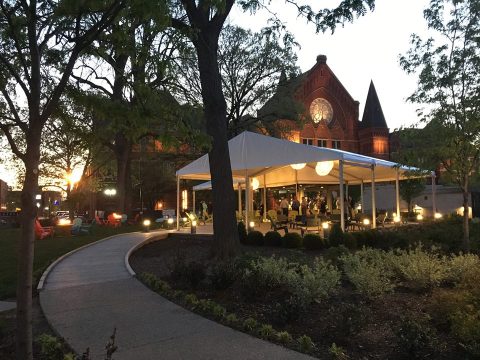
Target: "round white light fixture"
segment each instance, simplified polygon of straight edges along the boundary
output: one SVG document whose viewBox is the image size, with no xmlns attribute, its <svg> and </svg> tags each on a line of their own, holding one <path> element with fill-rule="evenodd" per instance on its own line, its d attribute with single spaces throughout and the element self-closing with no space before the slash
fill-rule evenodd
<svg viewBox="0 0 480 360">
<path fill-rule="evenodd" d="M 146 218 L 143 222 L 143 225 L 147 227 L 151 225 L 151 220 L 147 219 Z"/>
<path fill-rule="evenodd" d="M 370 220 L 367 218 L 366 217 L 363 221 L 363 225 L 367 226 L 370 225 Z"/>
<path fill-rule="evenodd" d="M 328 175 L 333 168 L 334 164 L 334 162 L 332 161 L 321 161 L 323 162 L 318 162 L 315 169 L 317 174 L 320 176 L 324 176 Z"/>
<path fill-rule="evenodd" d="M 416 218 L 418 222 L 419 221 L 422 221 L 423 219 L 423 215 L 419 214 L 418 214 Z"/>
<path fill-rule="evenodd" d="M 256 178 L 252 178 L 251 185 L 253 190 L 257 190 L 258 189 L 260 184 L 259 185 L 259 180 Z"/>
<path fill-rule="evenodd" d="M 295 170 L 299 170 L 303 169 L 306 165 L 306 163 L 300 163 L 296 164 L 291 164 L 290 166 Z"/>
<path fill-rule="evenodd" d="M 440 213 L 435 213 L 434 216 L 435 219 L 440 219 L 444 216 Z"/>
</svg>

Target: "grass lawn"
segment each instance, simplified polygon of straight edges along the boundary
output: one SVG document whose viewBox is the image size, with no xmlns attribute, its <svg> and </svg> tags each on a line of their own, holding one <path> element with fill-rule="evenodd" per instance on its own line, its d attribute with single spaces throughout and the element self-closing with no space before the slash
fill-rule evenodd
<svg viewBox="0 0 480 360">
<path fill-rule="evenodd" d="M 84 245 L 112 235 L 127 232 L 138 231 L 140 228 L 133 226 L 116 228 L 96 227 L 91 235 L 73 236 L 58 236 L 41 240 L 36 240 L 35 245 L 34 271 L 35 283 L 49 264 L 62 255 L 68 252 Z M 2 229 L 0 232 L 0 300 L 15 297 L 16 287 L 17 255 L 17 245 L 20 237 L 21 229 Z"/>
</svg>

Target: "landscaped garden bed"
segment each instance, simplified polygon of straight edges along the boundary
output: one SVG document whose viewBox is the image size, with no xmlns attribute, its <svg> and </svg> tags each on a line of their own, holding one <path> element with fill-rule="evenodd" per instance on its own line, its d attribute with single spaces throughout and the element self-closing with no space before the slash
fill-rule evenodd
<svg viewBox="0 0 480 360">
<path fill-rule="evenodd" d="M 364 241 L 381 248 L 386 248 L 379 240 L 388 237 L 389 230 L 366 234 L 346 235 L 334 231 L 329 242 L 313 236 L 298 240 L 295 236 L 281 237 L 271 234 L 261 238 L 258 234 L 242 237 L 244 243 L 252 245 L 241 245 L 241 255 L 234 261 L 219 263 L 210 259 L 211 238 L 174 237 L 144 247 L 132 256 L 131 265 L 143 281 L 154 290 L 187 308 L 237 329 L 321 358 L 384 359 L 418 358 L 457 359 L 474 358 L 480 356 L 480 261 L 476 255 L 450 254 L 460 242 L 461 232 L 454 233 L 458 224 L 453 221 L 395 231 L 394 236 L 404 250 L 390 250 L 359 246 L 358 242 Z M 438 241 L 445 241 L 449 242 L 440 248 Z M 414 244 L 423 240 L 429 245 Z M 472 234 L 477 234 L 479 229 L 473 229 Z"/>
</svg>

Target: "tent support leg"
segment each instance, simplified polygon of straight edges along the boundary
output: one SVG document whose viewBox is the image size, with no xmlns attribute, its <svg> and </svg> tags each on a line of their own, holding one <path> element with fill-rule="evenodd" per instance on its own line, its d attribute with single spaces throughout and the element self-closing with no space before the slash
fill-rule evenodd
<svg viewBox="0 0 480 360">
<path fill-rule="evenodd" d="M 364 183 L 362 179 L 360 186 L 360 187 L 361 209 L 362 213 L 365 213 L 364 202 Z"/>
<path fill-rule="evenodd" d="M 248 232 L 249 223 L 248 222 L 248 216 L 250 197 L 250 182 L 248 174 L 246 174 L 245 177 L 245 226 L 247 229 Z"/>
<path fill-rule="evenodd" d="M 180 208 L 179 198 L 180 194 L 180 176 L 177 176 L 177 183 L 176 202 L 176 228 L 177 232 L 179 230 Z"/>
<path fill-rule="evenodd" d="M 436 206 L 436 186 L 435 182 L 436 178 L 435 172 L 432 172 L 431 181 L 432 179 L 432 209 L 433 215 L 432 213 L 433 218 L 434 218 L 437 211 Z M 466 210 L 463 211 L 468 211 L 468 209 Z"/>
<path fill-rule="evenodd" d="M 238 210 L 239 218 L 243 217 L 242 216 L 242 187 L 240 183 L 238 183 L 237 194 L 238 192 Z"/>
<path fill-rule="evenodd" d="M 267 198 L 267 193 L 266 180 L 266 176 L 264 173 L 263 178 L 263 185 L 264 183 L 263 192 L 263 222 L 266 222 L 267 206 L 267 202 L 266 204 Z"/>
<path fill-rule="evenodd" d="M 195 191 L 192 191 L 192 211 L 195 215 L 196 213 L 195 198 Z"/>
<path fill-rule="evenodd" d="M 396 194 L 396 216 L 399 217 L 400 217 L 400 204 L 399 185 L 399 169 L 397 169 L 396 172 L 395 188 Z"/>
<path fill-rule="evenodd" d="M 375 229 L 376 227 L 376 206 L 375 187 L 375 165 L 372 165 L 371 170 L 371 187 L 372 207 L 372 228 Z"/>
<path fill-rule="evenodd" d="M 341 226 L 342 231 L 345 231 L 345 208 L 344 210 L 345 205 L 344 184 L 343 162 L 343 160 L 340 160 L 339 163 L 339 171 L 340 191 L 340 208 L 341 214 L 340 218 Z"/>
</svg>

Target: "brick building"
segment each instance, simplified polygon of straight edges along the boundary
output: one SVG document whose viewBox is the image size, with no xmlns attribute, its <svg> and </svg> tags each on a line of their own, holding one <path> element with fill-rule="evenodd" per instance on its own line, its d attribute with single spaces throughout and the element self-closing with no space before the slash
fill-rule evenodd
<svg viewBox="0 0 480 360">
<path fill-rule="evenodd" d="M 282 129 L 282 136 L 294 141 L 310 145 L 344 150 L 384 159 L 389 159 L 389 130 L 373 82 L 370 85 L 361 122 L 359 118 L 359 102 L 354 100 L 327 64 L 327 58 L 323 55 L 318 55 L 316 64 L 308 71 L 294 78 L 288 79 L 282 75 L 276 94 L 259 110 L 258 117 L 274 124 L 273 128 Z M 293 101 L 301 110 L 300 121 L 295 120 L 296 114 L 289 114 L 285 107 L 290 107 L 291 112 Z M 270 131 L 269 133 L 279 137 L 278 132 Z"/>
</svg>

